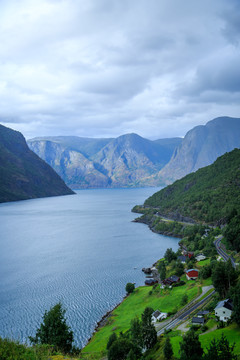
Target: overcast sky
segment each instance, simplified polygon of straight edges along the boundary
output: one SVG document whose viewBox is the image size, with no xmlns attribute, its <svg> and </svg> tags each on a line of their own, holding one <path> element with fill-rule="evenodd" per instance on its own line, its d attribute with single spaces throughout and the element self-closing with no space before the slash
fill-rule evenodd
<svg viewBox="0 0 240 360">
<path fill-rule="evenodd" d="M 206 123 L 213 118 L 224 115 L 240 117 L 240 0 L 234 0 L 44 0 L 0 0 L 0 122 L 4 125 L 22 132 L 26 138 L 54 135 L 75 135 L 87 137 L 114 137 L 127 133 L 134 132 L 149 139 L 182 136 L 194 126 Z"/>
</svg>

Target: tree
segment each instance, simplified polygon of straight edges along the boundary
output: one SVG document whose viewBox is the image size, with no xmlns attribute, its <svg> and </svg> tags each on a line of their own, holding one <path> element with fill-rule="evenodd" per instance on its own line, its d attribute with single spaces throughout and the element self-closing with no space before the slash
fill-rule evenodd
<svg viewBox="0 0 240 360">
<path fill-rule="evenodd" d="M 183 340 L 180 344 L 180 360 L 198 360 L 202 358 L 203 350 L 200 343 L 198 335 L 192 330 L 190 330 L 183 336 Z"/>
<path fill-rule="evenodd" d="M 142 329 L 142 325 L 139 319 L 136 317 L 131 321 L 131 325 L 130 329 L 131 337 L 132 342 L 141 349 L 142 349 L 143 345 Z"/>
<path fill-rule="evenodd" d="M 222 334 L 221 338 L 217 340 L 215 339 L 212 340 L 206 354 L 204 355 L 203 359 L 206 360 L 213 360 L 211 359 L 218 360 L 237 360 L 238 356 L 233 353 L 235 346 L 235 342 L 234 344 L 230 346 L 228 341 L 226 337 Z"/>
<path fill-rule="evenodd" d="M 48 312 L 46 310 L 43 318 L 43 322 L 37 330 L 35 337 L 29 337 L 32 344 L 48 344 L 53 345 L 55 350 L 60 350 L 65 353 L 72 351 L 73 334 L 66 322 L 65 316 L 66 310 L 63 308 L 61 303 L 57 303 L 56 305 L 51 308 Z"/>
<path fill-rule="evenodd" d="M 235 288 L 234 287 L 233 294 L 233 312 L 232 316 L 234 320 L 235 320 L 239 327 L 240 325 L 240 284 L 239 282 Z"/>
<path fill-rule="evenodd" d="M 108 340 L 107 346 L 107 350 L 109 350 L 109 349 L 113 343 L 113 342 L 117 340 L 117 336 L 116 333 L 112 333 L 114 334 L 111 334 Z"/>
<path fill-rule="evenodd" d="M 210 277 L 212 273 L 212 268 L 210 264 L 208 265 L 206 265 L 202 267 L 201 268 L 199 272 L 199 278 L 202 279 L 206 279 Z"/>
<path fill-rule="evenodd" d="M 134 349 L 131 349 L 127 356 L 126 360 L 137 360 L 137 358 L 133 350 Z"/>
<path fill-rule="evenodd" d="M 180 277 L 184 272 L 184 267 L 183 263 L 182 263 L 179 261 L 177 261 L 175 267 L 175 275 L 179 276 Z"/>
<path fill-rule="evenodd" d="M 228 242 L 232 249 L 236 250 L 238 253 L 240 250 L 240 215 L 237 214 L 236 210 L 233 210 L 232 214 L 230 215 L 228 220 L 229 220 L 228 224 L 225 229 L 224 232 L 224 236 Z"/>
<path fill-rule="evenodd" d="M 168 338 L 167 336 L 163 350 L 164 355 L 165 359 L 169 360 L 171 359 L 173 355 L 173 351 L 172 346 L 170 340 L 169 336 Z"/>
<path fill-rule="evenodd" d="M 165 253 L 164 256 L 165 259 L 169 264 L 172 260 L 176 260 L 177 257 L 175 253 L 172 249 L 173 248 L 168 248 Z"/>
<path fill-rule="evenodd" d="M 226 262 L 218 262 L 215 266 L 212 271 L 212 278 L 213 284 L 215 288 L 218 292 L 221 298 L 225 297 L 230 287 L 235 285 L 237 280 L 237 273 L 235 269 L 233 267 L 231 263 L 230 259 Z"/>
<path fill-rule="evenodd" d="M 113 342 L 108 351 L 108 360 L 125 360 L 127 357 L 132 347 L 132 344 L 129 339 L 123 337 L 121 337 L 116 340 L 116 341 Z"/>
<path fill-rule="evenodd" d="M 153 309 L 149 307 L 146 307 L 142 315 L 142 333 L 143 343 L 146 348 L 146 349 L 150 349 L 156 344 L 157 340 L 157 333 L 155 328 L 153 324 L 152 323 L 152 317 Z"/>
<path fill-rule="evenodd" d="M 166 267 L 164 261 L 160 261 L 159 265 L 158 266 L 158 270 L 160 275 L 160 279 L 163 280 L 166 278 Z"/>
<path fill-rule="evenodd" d="M 135 288 L 135 284 L 131 283 L 127 283 L 125 289 L 127 293 L 127 295 L 128 295 L 133 292 Z"/>
</svg>

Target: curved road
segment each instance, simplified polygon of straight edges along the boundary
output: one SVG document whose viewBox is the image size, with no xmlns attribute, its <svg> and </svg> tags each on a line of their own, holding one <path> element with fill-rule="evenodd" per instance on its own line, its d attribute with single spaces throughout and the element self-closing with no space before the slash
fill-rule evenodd
<svg viewBox="0 0 240 360">
<path fill-rule="evenodd" d="M 219 236 L 214 242 L 214 244 L 218 253 L 223 259 L 225 262 L 229 260 L 227 259 L 230 259 L 233 267 L 236 268 L 236 265 L 234 260 L 233 257 L 228 255 L 221 247 L 221 241 L 223 237 L 224 236 Z"/>
</svg>

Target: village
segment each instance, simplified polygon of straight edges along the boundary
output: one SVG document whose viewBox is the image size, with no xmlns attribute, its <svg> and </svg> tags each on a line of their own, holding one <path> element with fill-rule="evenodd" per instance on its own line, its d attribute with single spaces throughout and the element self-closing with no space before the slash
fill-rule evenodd
<svg viewBox="0 0 240 360">
<path fill-rule="evenodd" d="M 159 270 L 157 267 L 157 261 L 152 267 L 146 268 L 141 269 L 146 275 L 145 286 L 153 286 L 160 283 L 160 288 L 163 289 L 166 287 L 170 289 L 174 286 L 181 285 L 181 282 L 184 283 L 180 276 L 172 275 L 166 278 L 161 280 Z M 195 256 L 193 251 L 188 251 L 184 245 L 180 245 L 181 250 L 181 254 L 177 258 L 178 261 L 185 266 L 184 271 L 185 276 L 188 281 L 193 280 L 197 280 L 199 277 L 199 269 L 195 268 L 187 269 L 187 261 L 191 259 L 198 263 L 202 261 L 207 260 L 207 258 L 203 253 L 199 253 Z M 233 310 L 233 301 L 230 299 L 226 299 L 219 301 L 214 309 L 214 313 L 217 321 L 227 323 L 231 318 Z M 208 316 L 210 312 L 207 310 L 202 310 L 196 311 L 196 307 L 191 311 L 195 313 L 194 314 L 191 319 L 191 326 L 203 326 L 206 322 Z M 157 309 L 152 313 L 152 323 L 155 325 L 157 330 L 165 328 L 159 327 L 159 323 L 168 318 L 168 313 Z M 224 261 L 228 260 L 228 256 L 224 253 L 222 249 L 218 252 L 225 256 L 223 256 Z M 187 318 L 189 324 L 189 318 L 192 314 L 191 312 Z M 181 327 L 182 330 L 186 330 L 189 328 Z M 169 330 L 169 322 L 167 322 L 168 328 Z M 212 284 L 209 288 L 213 289 Z M 221 257 L 219 256 L 218 260 L 221 260 Z M 158 332 L 163 334 L 163 331 Z M 214 294 L 215 290 L 211 293 Z"/>
</svg>

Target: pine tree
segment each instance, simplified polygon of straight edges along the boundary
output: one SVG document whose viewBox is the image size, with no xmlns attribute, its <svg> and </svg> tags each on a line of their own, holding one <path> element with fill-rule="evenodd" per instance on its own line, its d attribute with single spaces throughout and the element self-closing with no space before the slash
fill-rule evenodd
<svg viewBox="0 0 240 360">
<path fill-rule="evenodd" d="M 65 353 L 72 351 L 73 334 L 66 322 L 65 316 L 66 310 L 63 308 L 61 303 L 58 303 L 47 312 L 46 310 L 43 318 L 43 322 L 37 330 L 35 337 L 29 337 L 31 343 L 36 344 L 48 344 L 53 345 L 55 350 L 60 350 Z"/>
<path fill-rule="evenodd" d="M 203 350 L 200 343 L 198 335 L 192 330 L 190 330 L 183 336 L 183 340 L 180 344 L 180 360 L 199 360 L 201 359 L 203 354 Z"/>
<path fill-rule="evenodd" d="M 238 357 L 234 353 L 235 344 L 234 344 L 230 346 L 228 341 L 226 337 L 222 334 L 221 338 L 217 340 L 213 339 L 211 342 L 206 354 L 204 355 L 203 359 L 206 360 L 213 360 L 211 359 L 218 360 L 237 360 Z"/>
<path fill-rule="evenodd" d="M 157 333 L 155 328 L 153 324 L 152 325 L 152 321 L 151 316 L 152 318 L 153 309 L 149 307 L 146 307 L 142 315 L 142 331 L 143 343 L 146 348 L 146 349 L 150 349 L 156 344 L 157 340 Z"/>
</svg>

